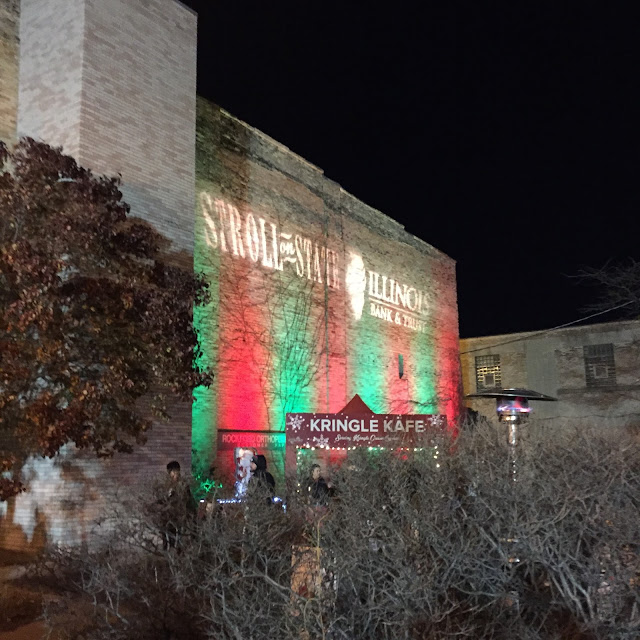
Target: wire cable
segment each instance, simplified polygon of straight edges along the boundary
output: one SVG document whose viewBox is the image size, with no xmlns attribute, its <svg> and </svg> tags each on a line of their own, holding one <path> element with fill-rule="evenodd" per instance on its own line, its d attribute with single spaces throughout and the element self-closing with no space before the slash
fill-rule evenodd
<svg viewBox="0 0 640 640">
<path fill-rule="evenodd" d="M 487 346 L 480 347 L 459 353 L 463 355 L 476 352 L 530 339 L 554 331 L 577 324 L 584 321 L 624 307 L 635 302 L 632 300 L 624 303 L 573 321 L 547 329 L 531 333 L 529 335 L 505 341 Z M 474 340 L 479 338 L 470 338 Z"/>
</svg>

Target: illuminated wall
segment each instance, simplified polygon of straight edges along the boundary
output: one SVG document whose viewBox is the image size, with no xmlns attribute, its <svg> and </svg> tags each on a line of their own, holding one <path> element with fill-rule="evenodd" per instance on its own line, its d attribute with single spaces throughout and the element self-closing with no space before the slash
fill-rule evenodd
<svg viewBox="0 0 640 640">
<path fill-rule="evenodd" d="M 316 168 L 275 141 L 200 98 L 197 108 L 195 268 L 204 272 L 212 282 L 212 303 L 197 318 L 207 360 L 217 370 L 212 388 L 197 391 L 193 412 L 193 444 L 202 464 L 215 463 L 220 473 L 230 473 L 232 444 L 249 445 L 253 431 L 257 448 L 265 450 L 271 466 L 279 473 L 284 462 L 278 433 L 283 431 L 286 412 L 339 411 L 356 392 L 377 412 L 419 413 L 440 412 L 454 420 L 459 406 L 458 329 L 454 261 L 405 231 L 401 225 L 354 198 Z"/>
</svg>

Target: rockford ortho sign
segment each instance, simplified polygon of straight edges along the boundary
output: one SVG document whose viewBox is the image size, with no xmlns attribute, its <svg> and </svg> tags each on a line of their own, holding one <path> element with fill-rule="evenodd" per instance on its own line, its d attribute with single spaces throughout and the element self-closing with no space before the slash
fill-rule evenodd
<svg viewBox="0 0 640 640">
<path fill-rule="evenodd" d="M 430 446 L 431 441 L 443 432 L 446 426 L 445 416 L 424 414 L 408 415 L 376 414 L 369 415 L 293 413 L 287 415 L 286 428 L 287 446 L 330 448 L 334 447 L 345 448 L 357 446 L 390 447 L 419 447 Z"/>
</svg>

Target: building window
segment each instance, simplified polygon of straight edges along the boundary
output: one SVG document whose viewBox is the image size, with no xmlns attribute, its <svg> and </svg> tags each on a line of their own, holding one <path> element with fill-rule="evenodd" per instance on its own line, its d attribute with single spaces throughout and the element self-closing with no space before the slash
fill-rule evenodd
<svg viewBox="0 0 640 640">
<path fill-rule="evenodd" d="M 610 387 L 616 385 L 616 375 L 613 344 L 600 344 L 596 345 L 585 345 L 583 348 L 585 367 L 586 383 L 586 387 Z"/>
<path fill-rule="evenodd" d="M 486 356 L 478 356 L 475 358 L 476 380 L 477 391 L 481 391 L 501 388 L 502 384 L 500 365 L 500 355 L 488 355 Z"/>
</svg>

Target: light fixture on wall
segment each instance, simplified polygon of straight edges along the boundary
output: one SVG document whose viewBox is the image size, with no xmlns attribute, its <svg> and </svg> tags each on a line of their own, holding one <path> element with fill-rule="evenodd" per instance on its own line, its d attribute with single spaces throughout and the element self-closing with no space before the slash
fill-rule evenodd
<svg viewBox="0 0 640 640">
<path fill-rule="evenodd" d="M 518 427 L 527 421 L 532 409 L 529 405 L 529 400 L 546 401 L 558 401 L 556 398 L 529 389 L 512 388 L 496 389 L 467 395 L 468 398 L 496 398 L 496 410 L 499 421 L 507 424 L 507 440 L 510 452 L 511 474 L 511 479 L 515 482 L 517 478 L 517 461 Z"/>
</svg>

